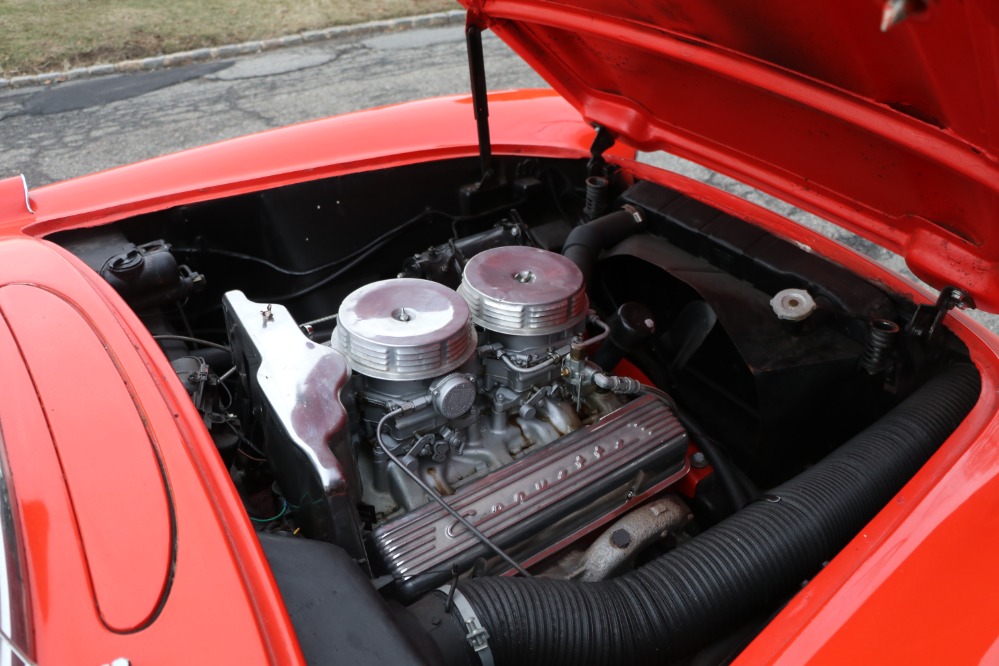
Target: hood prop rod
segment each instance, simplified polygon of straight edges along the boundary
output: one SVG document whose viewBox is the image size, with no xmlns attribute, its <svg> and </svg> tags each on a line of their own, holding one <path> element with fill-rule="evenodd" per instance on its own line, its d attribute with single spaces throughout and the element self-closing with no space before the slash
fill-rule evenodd
<svg viewBox="0 0 999 666">
<path fill-rule="evenodd" d="M 465 29 L 466 42 L 474 115 L 477 126 L 479 156 L 482 173 L 480 188 L 488 184 L 494 177 L 488 116 L 487 90 L 481 32 L 481 28 L 473 23 L 468 22 Z"/>
</svg>

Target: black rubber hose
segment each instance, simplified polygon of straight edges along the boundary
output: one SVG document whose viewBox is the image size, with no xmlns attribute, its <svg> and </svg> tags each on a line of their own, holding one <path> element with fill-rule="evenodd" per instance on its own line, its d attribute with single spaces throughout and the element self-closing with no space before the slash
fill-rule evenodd
<svg viewBox="0 0 999 666">
<path fill-rule="evenodd" d="M 706 456 L 708 461 L 712 466 L 720 484 L 733 507 L 733 511 L 737 511 L 743 508 L 755 497 L 746 493 L 743 485 L 740 481 L 739 471 L 734 462 L 729 459 L 722 446 L 709 436 L 706 432 L 694 418 L 683 410 L 677 408 L 677 416 L 693 438 L 694 442 Z"/>
<path fill-rule="evenodd" d="M 661 398 L 669 404 L 684 427 L 692 437 L 694 442 L 702 451 L 713 468 L 720 485 L 731 505 L 732 512 L 740 510 L 759 494 L 757 492 L 747 492 L 744 484 L 741 480 L 744 476 L 735 464 L 729 459 L 722 446 L 713 439 L 693 416 L 684 409 L 680 408 L 669 394 L 655 387 L 644 386 L 643 391 Z"/>
<path fill-rule="evenodd" d="M 585 283 L 589 283 L 598 255 L 602 250 L 613 246 L 642 229 L 643 220 L 637 209 L 630 207 L 608 214 L 572 229 L 563 245 L 562 254 L 573 262 L 581 269 Z"/>
<path fill-rule="evenodd" d="M 964 418 L 979 396 L 980 380 L 974 367 L 956 364 L 931 380 L 879 420 L 812 467 L 694 539 L 629 574 L 597 584 L 558 580 L 488 577 L 463 581 L 459 587 L 488 633 L 488 643 L 497 666 L 540 664 L 659 664 L 683 656 L 719 638 L 755 614 L 768 612 L 821 569 L 906 483 Z M 465 639 L 469 629 L 458 622 L 458 612 L 444 613 L 444 594 L 435 591 L 410 608 L 438 644 L 453 651 L 462 646 L 464 663 L 479 663 Z"/>
</svg>

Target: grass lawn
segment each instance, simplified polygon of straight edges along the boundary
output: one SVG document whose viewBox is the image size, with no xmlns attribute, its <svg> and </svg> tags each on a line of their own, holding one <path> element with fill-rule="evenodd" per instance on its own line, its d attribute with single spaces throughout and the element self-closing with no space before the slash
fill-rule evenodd
<svg viewBox="0 0 999 666">
<path fill-rule="evenodd" d="M 460 8 L 454 0 L 173 0 L 166 2 L 159 0 L 0 0 L 0 69 L 5 77 L 56 70 L 265 38 L 337 25 Z"/>
</svg>

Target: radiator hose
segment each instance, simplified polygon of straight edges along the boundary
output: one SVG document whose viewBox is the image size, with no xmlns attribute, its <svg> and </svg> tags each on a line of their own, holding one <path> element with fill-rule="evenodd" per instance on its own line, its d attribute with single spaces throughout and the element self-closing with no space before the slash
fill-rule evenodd
<svg viewBox="0 0 999 666">
<path fill-rule="evenodd" d="M 600 252 L 617 244 L 643 229 L 644 220 L 640 211 L 632 206 L 626 204 L 622 209 L 608 214 L 572 229 L 563 245 L 562 254 L 578 266 L 583 275 L 585 284 L 589 283 Z"/>
<path fill-rule="evenodd" d="M 446 592 L 434 591 L 409 608 L 434 641 L 447 665 L 493 663 L 499 666 L 578 664 L 661 664 L 683 656 L 726 635 L 729 630 L 757 614 L 772 611 L 835 555 L 907 482 L 960 423 L 975 403 L 980 391 L 980 377 L 972 365 L 949 366 L 873 424 L 813 466 L 695 538 L 625 576 L 598 583 L 533 578 L 485 577 L 462 580 L 457 590 L 461 598 L 445 612 Z M 468 636 L 487 637 L 487 647 L 475 653 Z M 481 625 L 467 623 L 470 610 Z"/>
</svg>

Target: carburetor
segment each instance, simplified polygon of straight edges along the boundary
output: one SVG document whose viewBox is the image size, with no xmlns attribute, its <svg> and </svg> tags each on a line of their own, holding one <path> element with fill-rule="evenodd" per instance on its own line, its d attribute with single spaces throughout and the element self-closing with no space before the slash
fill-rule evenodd
<svg viewBox="0 0 999 666">
<path fill-rule="evenodd" d="M 563 362 L 574 347 L 580 348 L 589 304 L 580 270 L 563 256 L 532 247 L 508 246 L 484 251 L 468 261 L 458 293 L 434 281 L 400 278 L 368 284 L 349 295 L 341 305 L 331 345 L 346 357 L 354 375 L 350 381 L 358 423 L 356 448 L 366 501 L 380 518 L 411 510 L 427 502 L 426 493 L 389 459 L 383 445 L 441 495 L 451 495 L 462 483 L 511 463 L 532 448 L 549 443 L 579 428 L 583 422 L 619 407 L 623 402 L 612 393 L 589 393 L 584 405 L 582 391 L 565 382 L 583 375 Z M 379 443 L 373 430 L 379 419 L 395 407 L 405 412 L 389 422 Z"/>
<path fill-rule="evenodd" d="M 341 303 L 331 345 L 346 357 L 353 373 L 349 386 L 356 397 L 354 406 L 362 427 L 354 439 L 372 441 L 375 423 L 392 408 L 405 407 L 406 416 L 395 419 L 379 446 L 371 447 L 354 442 L 364 486 L 364 500 L 383 515 L 401 508 L 412 509 L 426 501 L 423 491 L 392 464 L 381 447 L 387 445 L 409 465 L 417 465 L 442 494 L 450 494 L 450 485 L 440 468 L 453 456 L 461 456 L 465 450 L 470 426 L 477 420 L 470 412 L 477 397 L 475 353 L 477 336 L 469 317 L 468 306 L 453 290 L 432 281 L 405 278 L 374 282 L 353 292 Z"/>
</svg>

